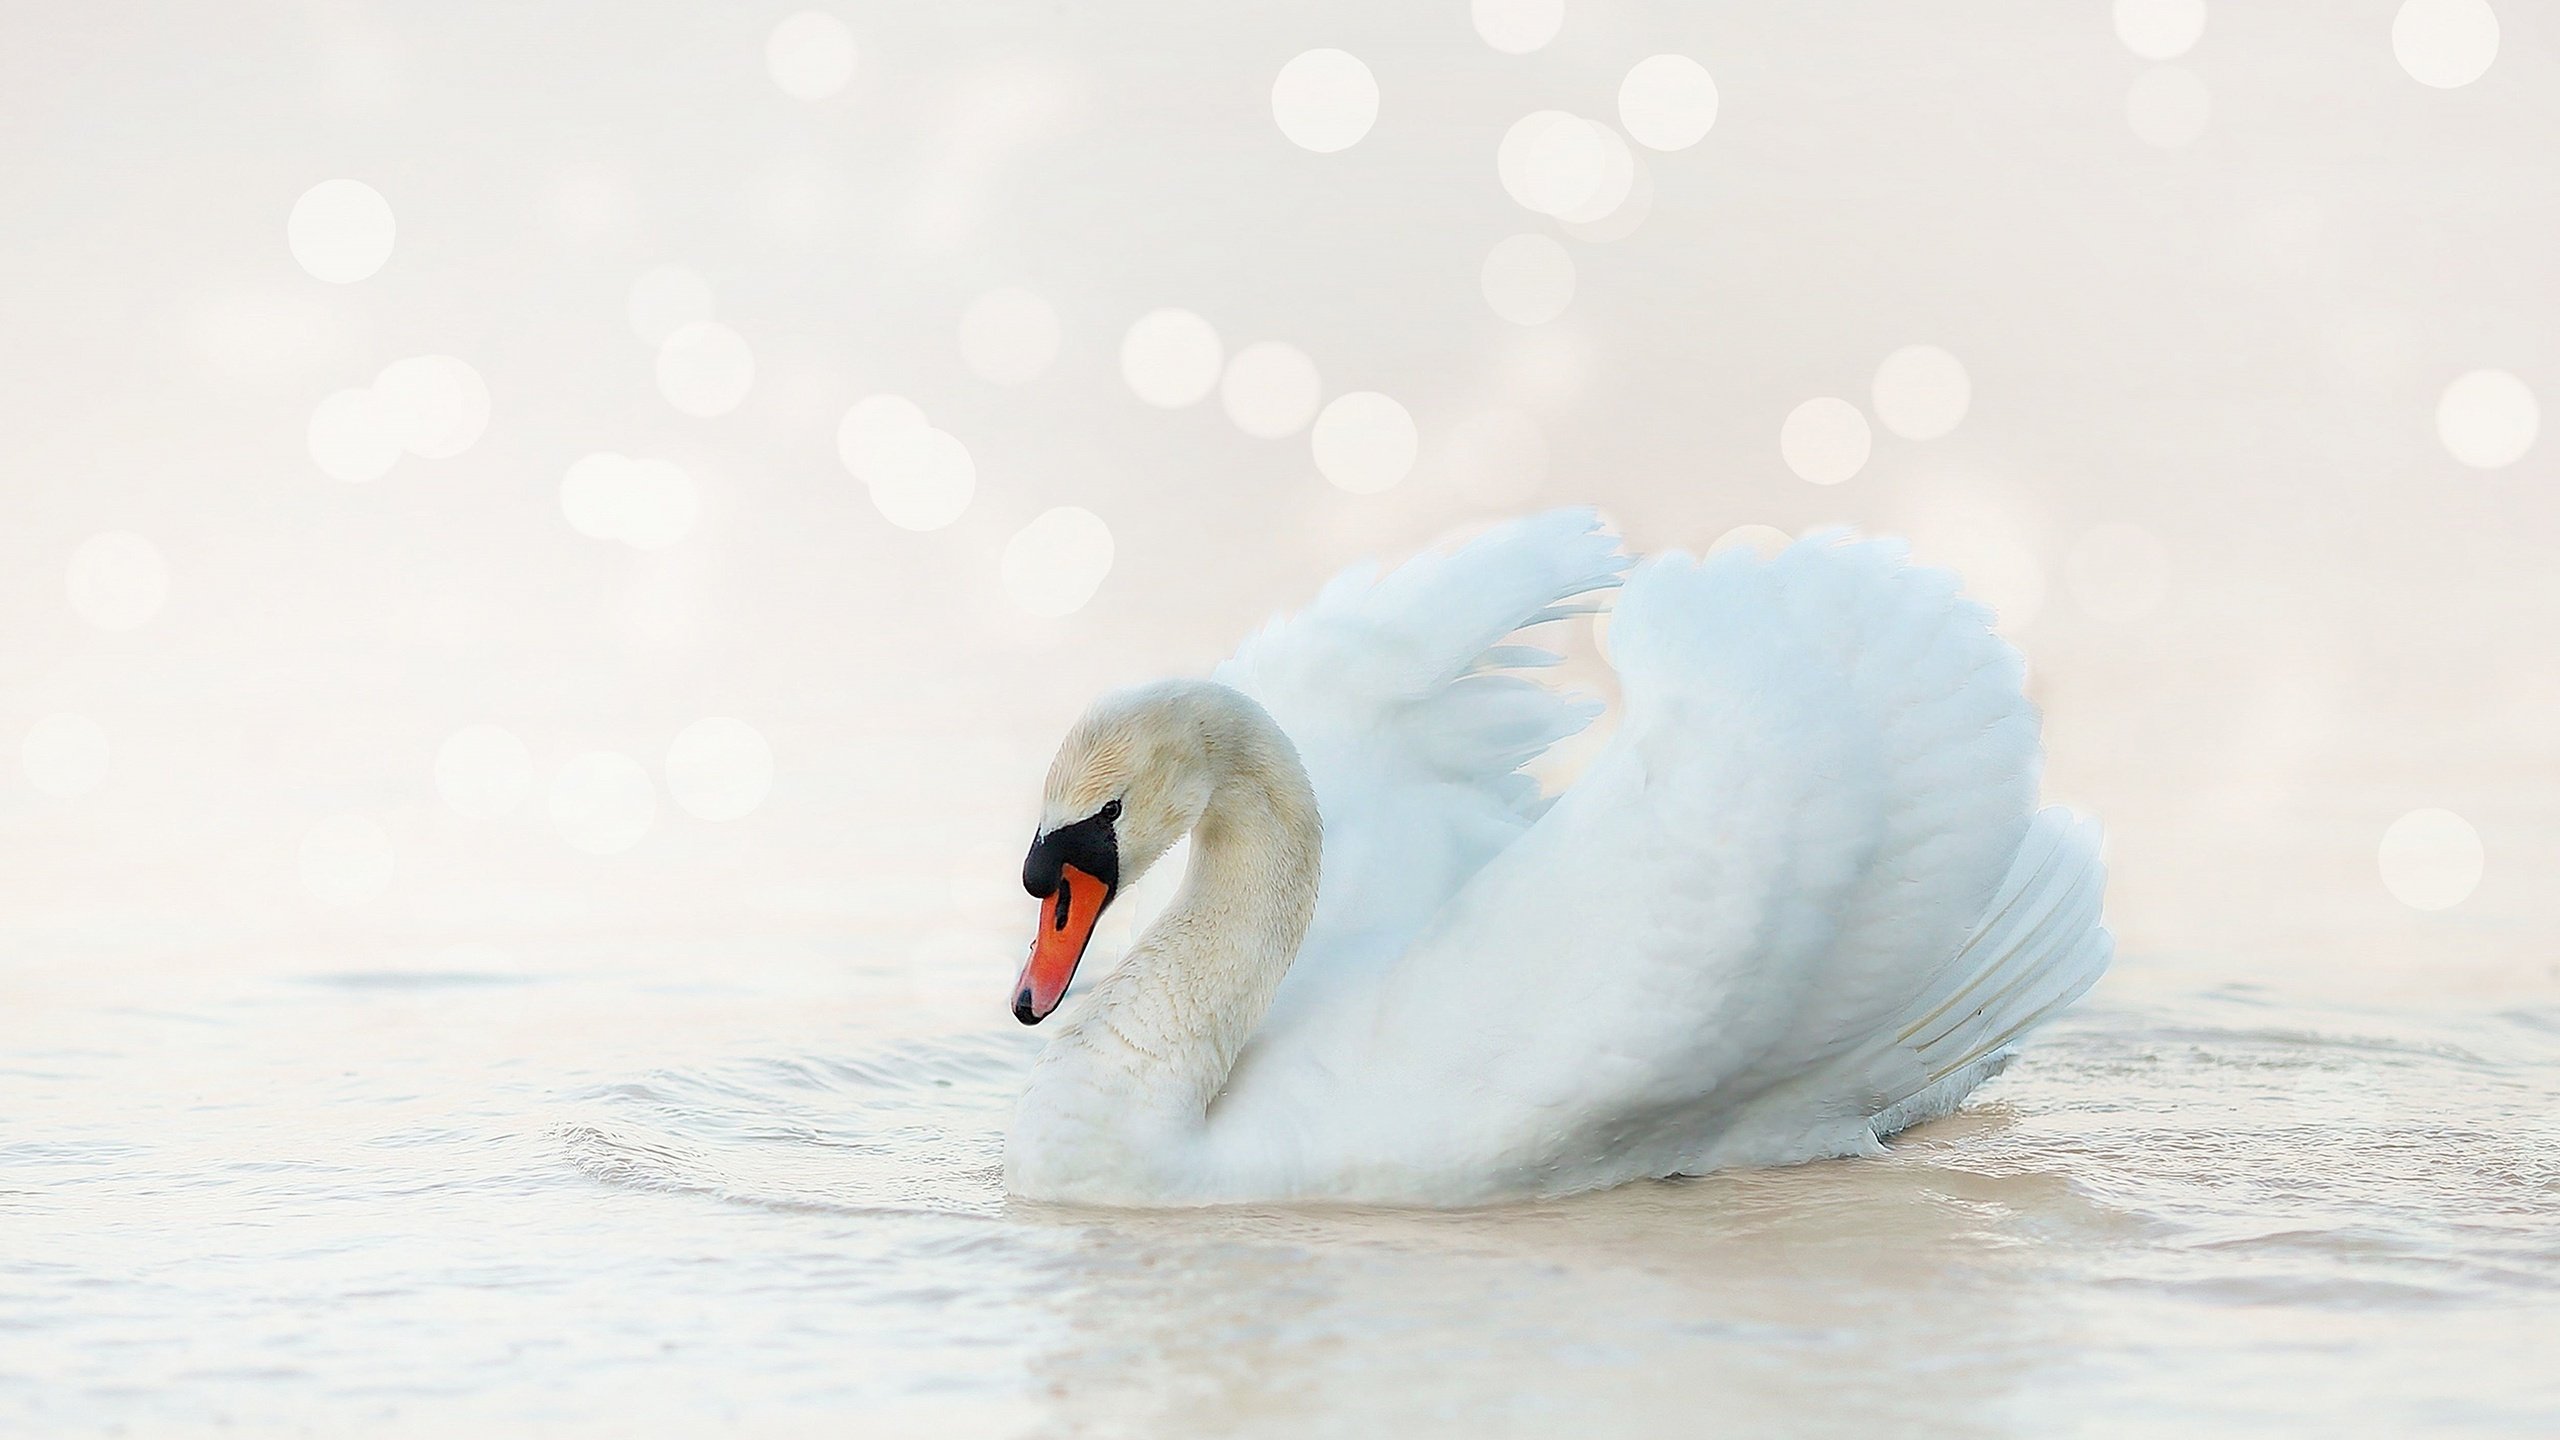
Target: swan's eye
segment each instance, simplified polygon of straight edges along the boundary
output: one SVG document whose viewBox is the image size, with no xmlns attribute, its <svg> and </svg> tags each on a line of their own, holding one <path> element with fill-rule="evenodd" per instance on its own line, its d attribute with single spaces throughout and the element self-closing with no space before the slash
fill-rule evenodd
<svg viewBox="0 0 2560 1440">
<path fill-rule="evenodd" d="M 1122 812 L 1122 802 L 1116 798 L 1106 802 L 1098 814 L 1106 821 L 1115 820 Z"/>
</svg>

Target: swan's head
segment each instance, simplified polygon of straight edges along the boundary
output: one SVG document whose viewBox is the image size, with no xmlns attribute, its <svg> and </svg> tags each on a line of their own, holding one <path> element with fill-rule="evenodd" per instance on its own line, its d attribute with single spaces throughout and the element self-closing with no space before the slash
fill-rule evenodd
<svg viewBox="0 0 2560 1440">
<path fill-rule="evenodd" d="M 1103 910 L 1200 821 L 1214 789 L 1194 686 L 1175 682 L 1116 692 L 1097 701 L 1066 737 L 1047 775 L 1041 820 L 1024 866 L 1024 888 L 1044 902 L 1033 946 L 1013 992 L 1013 1012 L 1024 1024 L 1037 1024 L 1061 1002 Z"/>
</svg>

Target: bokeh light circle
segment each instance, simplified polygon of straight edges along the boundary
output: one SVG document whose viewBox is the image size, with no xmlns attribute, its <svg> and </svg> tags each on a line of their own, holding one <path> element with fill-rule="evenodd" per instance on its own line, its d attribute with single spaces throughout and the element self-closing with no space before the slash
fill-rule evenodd
<svg viewBox="0 0 2560 1440">
<path fill-rule="evenodd" d="M 1042 297 L 1021 288 L 1001 288 L 978 296 L 963 312 L 959 327 L 959 348 L 963 362 L 972 373 L 992 383 L 1007 386 L 1023 385 L 1045 372 L 1058 356 L 1063 338 L 1057 312 Z"/>
<path fill-rule="evenodd" d="M 2516 376 L 2503 370 L 2487 369 L 2466 373 L 2449 384 L 2441 395 L 2435 414 L 2436 431 L 2444 448 L 2458 461 L 2476 469 L 2497 469 L 2515 463 L 2531 449 L 2539 433 L 2538 405 L 2531 390 Z"/>
<path fill-rule="evenodd" d="M 2158 62 L 2176 58 L 2191 49 L 2201 37 L 2207 22 L 2206 0 L 2113 0 L 2113 23 L 2117 36 L 2135 56 Z"/>
<path fill-rule="evenodd" d="M 1561 243 L 1544 234 L 1513 235 L 1495 245 L 1483 264 L 1479 279 L 1487 302 L 1497 316 L 1516 325 L 1538 325 L 1557 318 L 1570 305 L 1576 286 L 1576 269 L 1571 255 Z"/>
<path fill-rule="evenodd" d="M 2468 85 L 2487 72 L 2497 57 L 2501 36 L 2500 22 L 2487 0 L 2404 0 L 2394 17 L 2391 39 L 2394 56 L 2407 74 L 2429 87 L 2449 89 Z"/>
<path fill-rule="evenodd" d="M 1546 109 L 1527 115 L 1507 129 L 1497 153 L 1497 171 L 1507 193 L 1527 209 L 1579 224 L 1599 223 L 1624 203 L 1635 187 L 1635 160 L 1617 131 L 1567 112 Z"/>
<path fill-rule="evenodd" d="M 1503 53 L 1517 55 L 1532 53 L 1549 43 L 1561 29 L 1565 8 L 1564 0 L 1471 0 L 1471 18 L 1474 29 L 1488 46 Z"/>
<path fill-rule="evenodd" d="M 1647 148 L 1659 151 L 1678 151 L 1695 145 L 1711 131 L 1719 109 L 1719 93 L 1710 73 L 1694 59 L 1674 53 L 1651 56 L 1632 67 L 1621 83 L 1618 96 L 1619 115 L 1628 135 Z"/>
<path fill-rule="evenodd" d="M 840 421 L 837 433 L 837 447 L 840 460 L 851 474 L 866 479 L 878 464 L 885 447 L 902 436 L 932 428 L 920 407 L 905 397 L 892 394 L 874 394 L 854 403 Z"/>
<path fill-rule="evenodd" d="M 455 356 L 438 354 L 405 358 L 383 368 L 370 388 L 388 411 L 407 453 L 434 460 L 454 457 L 469 449 L 485 432 L 491 413 L 490 393 L 476 369 Z"/>
<path fill-rule="evenodd" d="M 37 719 L 20 742 L 20 768 L 31 788 L 50 799 L 71 799 L 90 791 L 104 781 L 109 768 L 111 745 L 105 730 L 87 716 L 62 711 Z"/>
<path fill-rule="evenodd" d="M 872 501 L 883 516 L 899 528 L 921 532 L 941 529 L 961 518 L 974 496 L 976 475 L 973 458 L 963 443 L 946 431 L 928 426 L 895 432 L 879 444 L 863 474 Z"/>
<path fill-rule="evenodd" d="M 1120 351 L 1121 370 L 1127 385 L 1143 402 L 1164 408 L 1181 408 L 1201 400 L 1218 384 L 1223 366 L 1223 347 L 1214 329 L 1198 314 L 1178 308 L 1159 308 L 1139 318 L 1125 334 Z"/>
<path fill-rule="evenodd" d="M 637 761 L 619 752 L 597 751 L 576 755 L 555 774 L 547 794 L 547 809 L 557 831 L 571 847 L 591 855 L 611 855 L 630 849 L 644 839 L 656 821 L 657 795 L 646 769 Z"/>
<path fill-rule="evenodd" d="M 1056 507 L 1043 512 L 1015 533 L 1006 544 L 1000 563 L 1000 580 L 1011 601 L 1032 615 L 1054 619 L 1070 615 L 1088 603 L 1109 573 L 1114 559 L 1114 540 L 1107 524 L 1091 512 L 1078 507 Z"/>
<path fill-rule="evenodd" d="M 306 831 L 298 851 L 298 870 L 305 889 L 324 904 L 344 908 L 359 906 L 379 897 L 389 888 L 396 871 L 396 855 L 390 835 L 378 821 L 362 814 L 340 814 L 318 820 Z"/>
<path fill-rule="evenodd" d="M 1295 346 L 1274 340 L 1246 345 L 1227 360 L 1220 384 L 1221 407 L 1242 432 L 1258 438 L 1275 439 L 1291 435 L 1306 427 L 1314 417 L 1322 400 L 1320 376 L 1311 358 Z"/>
<path fill-rule="evenodd" d="M 90 536 L 73 551 L 66 574 L 66 594 L 72 610 L 90 624 L 107 631 L 130 631 L 147 623 L 163 608 L 168 590 L 168 569 L 159 548 L 147 538 L 131 532 L 116 531 Z"/>
<path fill-rule="evenodd" d="M 1611 219 L 1626 203 L 1634 191 L 1639 161 L 1626 139 L 1611 127 L 1595 122 L 1585 122 L 1600 145 L 1600 167 L 1598 183 L 1578 202 L 1555 212 L 1554 217 L 1568 226 L 1598 226 Z"/>
<path fill-rule="evenodd" d="M 746 341 L 732 327 L 706 320 L 678 327 L 661 343 L 656 362 L 656 382 L 663 397 L 680 412 L 699 418 L 714 418 L 734 410 L 751 390 L 755 375 L 754 357 Z"/>
<path fill-rule="evenodd" d="M 707 282 L 695 272 L 681 265 L 665 264 L 650 268 L 634 280 L 626 299 L 626 317 L 632 333 L 644 343 L 656 347 L 684 326 L 711 321 L 715 315 L 715 299 Z"/>
<path fill-rule="evenodd" d="M 1781 528 L 1758 523 L 1743 523 L 1726 530 L 1708 548 L 1707 555 L 1712 556 L 1739 548 L 1747 548 L 1763 556 L 1775 555 L 1793 543 L 1793 537 Z"/>
<path fill-rule="evenodd" d="M 2154 67 L 2136 78 L 2128 90 L 2125 107 L 2128 124 L 2139 140 L 2164 150 L 2189 145 L 2203 134 L 2210 120 L 2210 96 L 2204 81 L 2194 72 L 2174 64 Z"/>
<path fill-rule="evenodd" d="M 805 10 L 784 18 L 767 34 L 766 67 L 777 86 L 789 97 L 806 101 L 824 100 L 843 91 L 855 74 L 859 51 L 850 28 L 834 15 Z"/>
<path fill-rule="evenodd" d="M 1598 186 L 1602 159 L 1597 138 L 1589 134 L 1581 118 L 1560 110 L 1540 110 L 1523 117 L 1507 129 L 1497 151 L 1497 172 L 1505 190 L 1516 202 L 1536 212 L 1549 214 L 1583 200 Z"/>
<path fill-rule="evenodd" d="M 690 724 L 672 740 L 666 758 L 667 787 L 677 806 L 698 819 L 720 823 L 741 818 L 759 808 L 771 791 L 775 770 L 773 750 L 765 735 L 751 724 L 733 717 L 708 717 Z"/>
<path fill-rule="evenodd" d="M 1419 449 L 1418 429 L 1405 406 L 1379 392 L 1361 391 L 1341 395 L 1325 406 L 1313 424 L 1312 448 L 1317 468 L 1333 485 L 1355 494 L 1379 493 L 1398 484 L 1411 469 Z"/>
<path fill-rule="evenodd" d="M 529 794 L 534 778 L 534 761 L 526 744 L 509 730 L 492 723 L 476 723 L 455 731 L 437 750 L 432 776 L 441 799 L 453 810 L 472 819 L 496 819 L 514 811 Z"/>
<path fill-rule="evenodd" d="M 1550 452 L 1542 427 L 1528 414 L 1508 408 L 1494 408 L 1469 416 L 1450 428 L 1446 445 L 1447 469 L 1475 501 L 1490 508 L 1522 504 L 1536 495 L 1545 481 Z"/>
<path fill-rule="evenodd" d="M 2461 816 L 2442 808 L 2425 808 L 2406 813 L 2387 827 L 2380 840 L 2377 855 L 2379 874 L 2387 890 L 2404 904 L 2423 911 L 2447 910 L 2470 898 L 2485 872 L 2485 848 L 2475 828 Z"/>
<path fill-rule="evenodd" d="M 623 472 L 630 463 L 627 457 L 610 453 L 598 453 L 581 457 L 565 468 L 559 497 L 563 515 L 579 533 L 598 539 L 619 539 L 621 490 L 625 482 Z"/>
<path fill-rule="evenodd" d="M 403 417 L 371 389 L 349 388 L 333 392 L 316 406 L 306 428 L 308 453 L 323 472 L 336 479 L 354 484 L 372 481 L 387 473 L 403 453 L 407 439 Z"/>
<path fill-rule="evenodd" d="M 1889 431 L 1904 438 L 1923 440 L 1943 437 L 1959 426 L 1969 407 L 1971 391 L 1969 377 L 1962 363 L 1948 351 L 1932 345 L 1911 345 L 1895 351 L 1882 362 L 1874 378 L 1872 390 L 1877 420 Z"/>
<path fill-rule="evenodd" d="M 397 225 L 386 199 L 370 186 L 353 179 L 340 178 L 322 182 L 303 193 L 293 207 L 287 222 L 288 245 L 298 264 L 313 277 L 334 284 L 354 283 L 370 277 L 386 263 L 394 246 Z"/>
<path fill-rule="evenodd" d="M 1808 400 L 1795 407 L 1782 422 L 1780 452 L 1789 469 L 1802 480 L 1821 485 L 1839 484 L 1857 475 L 1871 454 L 1872 438 L 1867 420 L 1857 407 L 1842 398 L 1825 396 Z"/>
<path fill-rule="evenodd" d="M 1651 212 L 1655 193 L 1649 169 L 1642 157 L 1629 152 L 1626 190 L 1623 195 L 1617 195 L 1615 206 L 1597 220 L 1583 221 L 1566 216 L 1558 217 L 1563 231 L 1574 239 L 1590 243 L 1612 243 L 1626 238 L 1634 233 Z"/>
<path fill-rule="evenodd" d="M 2112 522 L 2092 526 L 2075 541 L 2064 562 L 2064 581 L 2072 599 L 2086 615 L 2111 623 L 2134 623 L 2154 612 L 2165 597 L 2168 565 L 2167 550 L 2149 530 L 2128 523 Z"/>
<path fill-rule="evenodd" d="M 1291 142 L 1316 153 L 1332 153 L 1347 149 L 1362 139 L 1373 126 L 1378 112 L 1379 89 L 1369 68 L 1356 57 L 1337 49 L 1316 49 L 1298 55 L 1282 66 L 1271 87 L 1271 109 L 1278 127 Z"/>
</svg>

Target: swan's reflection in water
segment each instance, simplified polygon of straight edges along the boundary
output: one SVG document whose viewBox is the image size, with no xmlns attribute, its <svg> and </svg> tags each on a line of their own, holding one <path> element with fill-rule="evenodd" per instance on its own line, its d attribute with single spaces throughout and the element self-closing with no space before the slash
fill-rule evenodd
<svg viewBox="0 0 2560 1440">
<path fill-rule="evenodd" d="M 1512 1433 L 1588 1427 L 1596 1433 L 1712 1433 L 1732 1424 L 1802 1433 L 1810 1415 L 1843 1433 L 1897 1433 L 1960 1414 L 1974 1433 L 1996 1433 L 2017 1389 L 2046 1358 L 2073 1354 L 2067 1323 L 2035 1304 L 2047 1240 L 2121 1233 L 2128 1223 L 2046 1176 L 1997 1177 L 1893 1163 L 1702 1178 L 1526 1207 L 1443 1215 L 1366 1211 L 1087 1216 L 1016 1206 L 1018 1219 L 1074 1228 L 1078 1243 L 1052 1262 L 1055 1332 L 1031 1372 L 1053 1405 L 1049 1426 L 1059 1434 Z"/>
</svg>

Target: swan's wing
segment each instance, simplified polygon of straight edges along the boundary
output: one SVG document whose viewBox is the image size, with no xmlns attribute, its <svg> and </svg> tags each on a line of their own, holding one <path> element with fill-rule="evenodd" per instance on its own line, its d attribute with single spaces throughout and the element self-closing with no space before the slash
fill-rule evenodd
<svg viewBox="0 0 2560 1440">
<path fill-rule="evenodd" d="M 1385 574 L 1360 566 L 1333 579 L 1303 612 L 1271 621 L 1214 675 L 1259 700 L 1296 744 L 1317 794 L 1326 836 L 1318 918 L 1274 1012 L 1282 1019 L 1337 967 L 1399 952 L 1469 876 L 1522 833 L 1544 808 L 1538 785 L 1519 769 L 1555 742 L 1580 730 L 1599 709 L 1507 671 L 1553 664 L 1554 654 L 1507 642 L 1516 631 L 1590 610 L 1576 598 L 1617 584 L 1628 561 L 1590 510 L 1560 510 L 1505 524 L 1450 552 L 1424 554 Z"/>
<path fill-rule="evenodd" d="M 1304 1066 L 1277 1066 L 1265 1101 L 1304 1093 L 1310 1067 L 1359 1093 L 1324 1122 L 1385 1188 L 1443 1197 L 1453 1176 L 1491 1193 L 1570 1190 L 1734 1161 L 1794 1159 L 1873 1146 L 1874 1118 L 1913 1096 L 1881 1093 L 1895 1075 L 1928 1073 L 1904 1054 L 1944 1026 L 1893 1039 L 1937 1001 L 1976 1021 L 1967 1041 L 2015 1039 L 2015 1011 L 1975 1009 L 1965 942 L 1993 906 L 2028 833 L 2040 762 L 2036 718 L 2022 691 L 2022 664 L 1947 574 L 1907 566 L 1900 545 L 1819 538 L 1765 561 L 1739 550 L 1701 564 L 1671 556 L 1630 578 L 1610 637 L 1626 693 L 1622 727 L 1585 776 L 1532 830 L 1483 867 L 1402 961 L 1329 1010 Z M 2074 950 L 2035 949 L 2022 969 L 2048 978 Z M 2070 937 L 2075 945 L 2096 927 L 2093 891 Z"/>
</svg>

